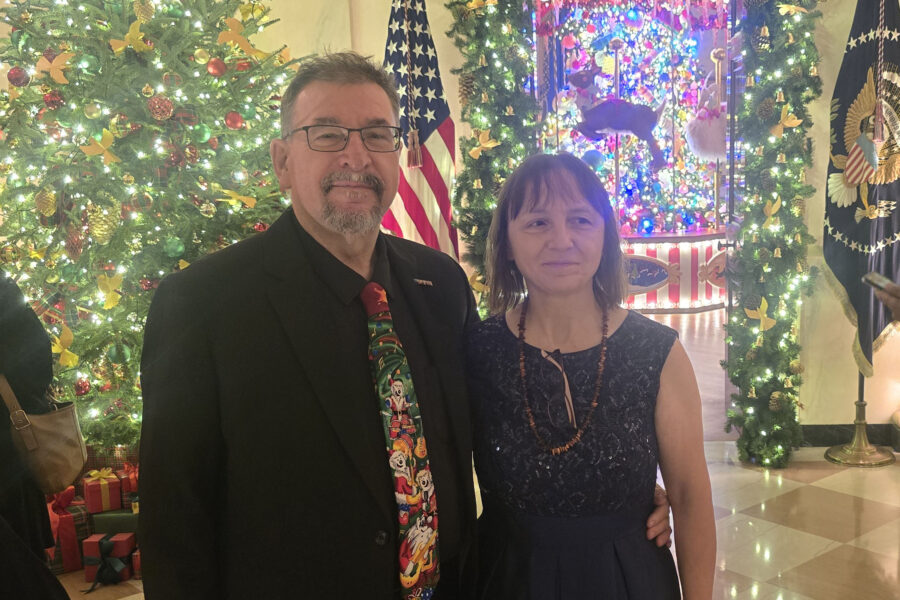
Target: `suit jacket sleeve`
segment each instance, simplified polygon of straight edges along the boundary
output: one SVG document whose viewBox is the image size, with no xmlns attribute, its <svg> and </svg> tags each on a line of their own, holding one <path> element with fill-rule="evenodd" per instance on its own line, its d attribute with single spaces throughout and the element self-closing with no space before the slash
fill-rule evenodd
<svg viewBox="0 0 900 600">
<path fill-rule="evenodd" d="M 152 303 L 146 324 L 141 376 L 144 402 L 140 459 L 141 484 L 140 536 L 143 562 L 145 596 L 149 600 L 209 599 L 222 598 L 220 564 L 220 512 L 224 449 L 219 417 L 217 382 L 205 316 L 211 309 L 200 293 L 191 294 L 188 284 L 195 283 L 177 274 L 163 281 Z"/>
</svg>

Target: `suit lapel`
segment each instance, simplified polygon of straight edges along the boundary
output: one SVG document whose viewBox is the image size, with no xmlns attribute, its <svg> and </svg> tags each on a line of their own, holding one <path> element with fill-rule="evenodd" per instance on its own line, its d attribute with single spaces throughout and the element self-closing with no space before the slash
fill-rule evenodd
<svg viewBox="0 0 900 600">
<path fill-rule="evenodd" d="M 438 273 L 420 272 L 412 256 L 398 252 L 388 243 L 389 257 L 393 271 L 413 314 L 431 358 L 439 374 L 439 392 L 442 397 L 431 399 L 443 403 L 450 420 L 458 459 L 462 468 L 472 462 L 468 450 L 471 446 L 472 429 L 466 392 L 460 345 L 458 341 L 462 333 L 444 324 L 450 315 L 440 315 L 441 305 L 434 300 L 449 291 L 442 289 Z M 415 280 L 432 282 L 432 286 L 422 285 Z"/>
<path fill-rule="evenodd" d="M 390 496 L 384 492 L 388 489 L 382 454 L 372 455 L 368 442 L 372 436 L 370 417 L 352 409 L 356 404 L 341 400 L 371 394 L 371 390 L 356 385 L 354 378 L 347 377 L 343 366 L 344 362 L 336 344 L 328 343 L 334 336 L 334 318 L 322 293 L 317 289 L 321 284 L 304 254 L 292 221 L 296 217 L 288 210 L 266 233 L 269 242 L 266 247 L 265 268 L 274 277 L 267 291 L 268 298 L 275 310 L 286 332 L 292 348 L 312 387 L 313 394 L 326 415 L 351 460 L 378 504 L 388 516 L 395 515 L 396 507 L 389 504 Z"/>
</svg>

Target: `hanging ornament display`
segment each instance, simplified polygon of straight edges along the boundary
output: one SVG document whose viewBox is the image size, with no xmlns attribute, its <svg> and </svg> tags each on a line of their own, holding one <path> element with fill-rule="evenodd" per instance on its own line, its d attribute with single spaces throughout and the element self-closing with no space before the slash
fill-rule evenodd
<svg viewBox="0 0 900 600">
<path fill-rule="evenodd" d="M 35 193 L 34 200 L 37 208 L 40 213 L 46 217 L 53 216 L 57 210 L 57 196 L 50 188 L 44 188 Z"/>
<path fill-rule="evenodd" d="M 81 232 L 78 228 L 73 227 L 68 229 L 66 239 L 64 245 L 64 251 L 67 257 L 73 262 L 78 260 L 83 250 L 83 239 Z"/>
<path fill-rule="evenodd" d="M 210 59 L 210 55 L 209 52 L 203 49 L 196 49 L 193 55 L 194 61 L 199 64 L 204 65 L 208 63 Z"/>
<path fill-rule="evenodd" d="M 213 58 L 209 60 L 206 66 L 209 74 L 215 77 L 220 77 L 226 73 L 227 67 L 224 61 L 220 58 Z"/>
<path fill-rule="evenodd" d="M 83 396 L 90 392 L 90 382 L 85 378 L 80 378 L 75 382 L 74 386 L 75 396 Z"/>
<path fill-rule="evenodd" d="M 172 100 L 162 94 L 158 94 L 151 97 L 147 103 L 148 109 L 152 117 L 158 121 L 163 121 L 167 120 L 173 115 L 174 107 Z"/>
<path fill-rule="evenodd" d="M 88 230 L 93 240 L 102 245 L 108 244 L 118 226 L 120 210 L 118 206 L 106 208 L 91 204 L 87 207 L 88 221 Z"/>
<path fill-rule="evenodd" d="M 151 85 L 147 84 L 141 88 L 141 93 L 143 96 L 148 98 L 154 95 L 154 91 Z"/>
<path fill-rule="evenodd" d="M 131 358 L 131 350 L 128 345 L 121 343 L 109 345 L 106 354 L 108 359 L 114 364 L 123 364 L 129 362 Z"/>
<path fill-rule="evenodd" d="M 139 0 L 135 0 L 133 7 L 134 14 L 141 23 L 148 23 L 153 17 L 155 12 L 155 8 L 153 4 L 150 0 L 145 1 Z"/>
<path fill-rule="evenodd" d="M 771 41 L 768 27 L 764 25 L 755 31 L 751 39 L 754 50 L 758 53 L 765 52 L 771 50 Z"/>
<path fill-rule="evenodd" d="M 60 92 L 56 90 L 51 91 L 43 95 L 43 100 L 46 107 L 50 110 L 54 110 L 62 106 L 65 101 L 63 97 Z"/>
<path fill-rule="evenodd" d="M 216 213 L 217 209 L 214 203 L 208 201 L 201 203 L 198 209 L 202 215 L 208 218 L 212 218 Z"/>
<path fill-rule="evenodd" d="M 244 72 L 250 70 L 252 67 L 252 63 L 247 60 L 240 60 L 235 63 L 235 68 L 237 71 Z"/>
<path fill-rule="evenodd" d="M 168 237 L 163 244 L 163 250 L 166 255 L 171 258 L 177 258 L 183 255 L 185 248 L 184 242 L 179 237 Z"/>
<path fill-rule="evenodd" d="M 229 129 L 236 130 L 241 128 L 244 124 L 244 119 L 241 114 L 235 111 L 229 111 L 225 116 L 225 124 Z"/>
<path fill-rule="evenodd" d="M 21 67 L 16 66 L 11 68 L 7 73 L 7 78 L 10 84 L 16 87 L 23 87 L 27 86 L 31 79 L 29 74 Z"/>
<path fill-rule="evenodd" d="M 769 121 L 775 116 L 775 103 L 774 99 L 766 97 L 757 106 L 756 113 L 759 118 L 764 121 Z"/>
<path fill-rule="evenodd" d="M 184 157 L 188 162 L 192 164 L 196 164 L 199 160 L 199 151 L 197 147 L 193 144 L 188 144 L 184 149 Z"/>
<path fill-rule="evenodd" d="M 102 112 L 100 105 L 94 102 L 90 102 L 85 105 L 83 109 L 85 116 L 89 119 L 96 119 L 101 116 Z"/>
<path fill-rule="evenodd" d="M 205 143 L 210 139 L 211 135 L 211 129 L 206 125 L 201 123 L 192 127 L 192 136 L 195 141 L 199 143 Z"/>
</svg>

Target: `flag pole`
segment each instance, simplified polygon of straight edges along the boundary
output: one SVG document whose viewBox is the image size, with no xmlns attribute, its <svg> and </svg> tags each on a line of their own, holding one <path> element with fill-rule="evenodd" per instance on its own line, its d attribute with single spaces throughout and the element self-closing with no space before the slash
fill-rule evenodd
<svg viewBox="0 0 900 600">
<path fill-rule="evenodd" d="M 877 467 L 889 465 L 895 463 L 895 457 L 891 449 L 872 445 L 868 440 L 866 426 L 865 378 L 863 374 L 859 372 L 858 400 L 855 404 L 856 408 L 855 431 L 851 443 L 831 447 L 825 453 L 825 458 L 832 462 L 848 466 L 867 467 Z"/>
</svg>

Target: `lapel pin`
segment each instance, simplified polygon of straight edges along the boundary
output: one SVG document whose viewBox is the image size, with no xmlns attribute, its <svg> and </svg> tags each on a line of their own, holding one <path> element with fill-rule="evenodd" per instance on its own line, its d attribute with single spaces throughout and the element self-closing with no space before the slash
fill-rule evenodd
<svg viewBox="0 0 900 600">
<path fill-rule="evenodd" d="M 422 286 L 433 287 L 433 283 L 430 280 L 414 278 L 413 281 L 417 284 Z"/>
</svg>

